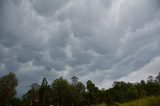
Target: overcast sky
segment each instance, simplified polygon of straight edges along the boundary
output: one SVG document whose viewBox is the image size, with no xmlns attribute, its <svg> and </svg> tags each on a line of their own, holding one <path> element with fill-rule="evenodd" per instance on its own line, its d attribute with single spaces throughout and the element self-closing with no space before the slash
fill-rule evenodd
<svg viewBox="0 0 160 106">
<path fill-rule="evenodd" d="M 40 83 L 44 76 L 51 82 L 62 75 L 65 79 L 69 79 L 73 76 L 77 76 L 81 82 L 85 82 L 90 79 L 98 86 L 106 88 L 111 87 L 114 80 L 120 80 L 134 82 L 142 80 L 146 80 L 147 76 L 151 75 L 156 76 L 160 71 L 160 0 L 0 0 L 0 77 L 11 72 L 16 73 L 19 83 L 17 88 L 19 96 L 25 93 L 32 83 L 36 82 Z"/>
</svg>

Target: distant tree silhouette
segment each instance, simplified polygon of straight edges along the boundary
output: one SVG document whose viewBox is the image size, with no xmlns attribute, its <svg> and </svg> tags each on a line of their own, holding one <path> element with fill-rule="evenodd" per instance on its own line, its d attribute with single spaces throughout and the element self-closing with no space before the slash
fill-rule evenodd
<svg viewBox="0 0 160 106">
<path fill-rule="evenodd" d="M 86 81 L 86 86 L 81 82 L 79 80 L 76 76 L 71 77 L 71 82 L 69 82 L 65 79 L 63 77 L 53 80 L 53 81 L 49 86 L 47 79 L 45 78 L 44 77 L 40 85 L 38 83 L 34 83 L 32 84 L 30 89 L 22 96 L 22 100 L 19 99 L 15 97 L 16 91 L 15 87 L 17 86 L 18 82 L 14 73 L 8 73 L 10 74 L 4 76 L 0 78 L 0 106 L 9 106 L 10 104 L 13 106 L 47 106 L 51 105 L 56 106 L 94 106 L 97 104 L 105 103 L 109 106 L 113 106 L 117 104 L 118 103 L 123 103 L 131 101 L 148 96 L 155 96 L 160 95 L 160 73 L 154 78 L 153 76 L 149 76 L 146 83 L 143 79 L 141 82 L 137 83 L 132 83 L 121 81 L 115 81 L 110 89 L 100 89 L 90 80 Z"/>
</svg>

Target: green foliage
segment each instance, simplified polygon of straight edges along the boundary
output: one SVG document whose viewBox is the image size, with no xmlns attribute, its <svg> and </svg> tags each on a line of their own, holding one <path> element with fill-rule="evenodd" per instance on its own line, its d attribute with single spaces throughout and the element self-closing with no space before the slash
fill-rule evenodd
<svg viewBox="0 0 160 106">
<path fill-rule="evenodd" d="M 160 84 L 160 73 L 155 77 L 149 76 L 146 83 L 143 79 L 140 83 L 132 83 L 121 81 L 115 81 L 112 86 L 112 87 L 106 90 L 105 89 L 101 89 L 101 90 L 90 80 L 86 81 L 86 86 L 81 82 L 79 80 L 76 76 L 71 77 L 71 82 L 69 82 L 65 79 L 63 79 L 63 77 L 56 79 L 49 85 L 47 79 L 45 78 L 44 77 L 40 85 L 36 83 L 32 84 L 30 89 L 23 95 L 22 100 L 19 99 L 14 97 L 16 93 L 15 87 L 17 86 L 17 80 L 14 73 L 9 73 L 9 75 L 3 76 L 0 80 L 0 106 L 7 106 L 11 104 L 13 106 L 47 106 L 51 105 L 58 106 L 159 106 L 160 96 Z M 147 98 L 144 98 L 148 96 L 151 96 Z M 102 104 L 100 105 L 95 105 L 97 104 Z M 133 101 L 135 102 L 130 102 Z"/>
<path fill-rule="evenodd" d="M 150 96 L 152 97 L 147 97 L 133 101 L 128 103 L 120 104 L 116 103 L 116 104 L 110 106 L 113 106 L 160 106 L 160 96 Z M 95 106 L 108 106 L 110 105 L 107 105 L 103 103 Z"/>
<path fill-rule="evenodd" d="M 9 73 L 9 74 L 4 76 L 0 78 L 0 106 L 6 106 L 10 104 L 10 102 L 15 95 L 16 93 L 16 89 L 15 88 L 18 84 L 17 78 L 16 77 L 14 73 Z"/>
<path fill-rule="evenodd" d="M 122 104 L 119 106 L 160 106 L 160 96 L 155 97 L 157 96 L 150 96 L 152 97 L 148 97 L 134 101 L 129 103 Z"/>
<path fill-rule="evenodd" d="M 87 102 L 88 105 L 94 104 L 98 103 L 97 102 L 98 97 L 97 99 L 98 96 L 99 91 L 98 93 L 99 90 L 98 87 L 97 88 L 93 82 L 89 80 L 90 81 L 87 81 L 86 85 L 87 83 L 87 99 L 88 97 Z"/>
<path fill-rule="evenodd" d="M 39 101 L 40 106 L 49 106 L 51 104 L 52 100 L 51 101 L 52 95 L 51 96 L 52 92 L 51 88 L 48 84 L 48 82 L 46 78 L 43 78 L 43 80 L 39 89 L 39 99 L 40 103 Z"/>
<path fill-rule="evenodd" d="M 118 82 L 114 82 L 113 86 L 114 87 L 108 90 L 107 91 L 107 95 L 108 95 L 106 103 L 109 102 L 108 104 L 113 104 L 114 101 L 119 102 L 121 103 L 130 101 L 135 99 L 138 98 L 138 91 L 135 85 L 130 83 L 126 83 L 122 81 Z"/>
<path fill-rule="evenodd" d="M 17 98 L 12 98 L 10 102 L 11 106 L 22 106 L 22 102 L 21 99 Z"/>
<path fill-rule="evenodd" d="M 149 76 L 147 82 L 143 81 L 143 80 L 139 83 L 135 83 L 135 84 L 127 82 L 121 81 L 115 81 L 110 89 L 107 90 L 103 89 L 100 90 L 90 79 L 86 83 L 86 87 L 84 86 L 82 82 L 81 83 L 75 75 L 71 79 L 71 83 L 61 77 L 53 81 L 51 85 L 48 85 L 48 81 L 44 78 L 42 82 L 40 88 L 38 85 L 34 84 L 34 85 L 31 90 L 30 89 L 26 95 L 28 95 L 28 102 L 29 104 L 31 100 L 29 99 L 34 97 L 32 96 L 35 95 L 35 91 L 38 91 L 39 99 L 39 105 L 42 106 L 47 106 L 51 104 L 57 106 L 96 106 L 96 104 L 102 104 L 99 106 L 119 106 L 119 103 L 126 103 L 132 101 L 152 95 L 157 95 L 160 91 L 159 75 L 160 77 L 159 73 L 158 75 L 155 79 L 151 76 Z M 33 93 L 33 89 L 34 87 L 34 92 Z M 37 90 L 35 90 L 36 87 Z"/>
<path fill-rule="evenodd" d="M 159 83 L 160 85 L 160 72 L 159 72 L 155 79 L 157 83 Z"/>
<path fill-rule="evenodd" d="M 68 99 L 66 99 L 68 95 L 69 86 L 69 82 L 61 77 L 61 78 L 54 80 L 54 81 L 51 86 L 53 90 L 53 95 L 55 95 L 53 98 L 55 103 L 59 106 L 63 106 L 65 102 L 66 104 L 67 100 Z"/>
<path fill-rule="evenodd" d="M 58 79 L 54 80 L 52 84 L 51 83 L 52 95 L 53 95 L 52 98 L 53 103 L 51 103 L 57 106 L 83 106 L 83 104 L 85 101 L 84 99 L 85 87 L 82 83 L 78 81 L 78 78 L 76 78 L 76 82 L 74 79 L 74 83 L 71 84 L 66 80 L 61 77 Z"/>
<path fill-rule="evenodd" d="M 25 94 L 24 94 L 22 98 L 23 100 L 22 99 L 23 106 L 31 106 L 29 105 L 36 106 L 38 103 L 39 105 L 39 93 L 40 85 L 36 83 L 34 83 L 31 85 L 31 89 Z"/>
</svg>

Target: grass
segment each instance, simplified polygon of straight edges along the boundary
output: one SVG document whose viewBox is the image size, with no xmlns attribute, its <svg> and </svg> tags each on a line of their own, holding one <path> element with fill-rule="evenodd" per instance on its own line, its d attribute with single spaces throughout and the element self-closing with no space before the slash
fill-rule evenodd
<svg viewBox="0 0 160 106">
<path fill-rule="evenodd" d="M 109 106 L 107 105 L 106 105 L 104 102 L 103 104 L 95 105 L 98 106 Z M 117 104 L 115 105 L 112 106 L 122 106 Z"/>
<path fill-rule="evenodd" d="M 131 102 L 119 105 L 122 106 L 160 106 L 160 96 L 150 96 L 152 97 L 148 97 L 141 99 Z"/>
<path fill-rule="evenodd" d="M 160 96 L 152 96 L 150 97 L 146 97 L 142 99 L 136 100 L 132 102 L 121 104 L 118 106 L 160 106 Z M 108 106 L 104 104 L 99 104 L 101 105 L 95 105 L 98 106 Z"/>
<path fill-rule="evenodd" d="M 106 104 L 102 103 L 104 104 L 95 105 L 98 106 L 106 106 Z"/>
</svg>

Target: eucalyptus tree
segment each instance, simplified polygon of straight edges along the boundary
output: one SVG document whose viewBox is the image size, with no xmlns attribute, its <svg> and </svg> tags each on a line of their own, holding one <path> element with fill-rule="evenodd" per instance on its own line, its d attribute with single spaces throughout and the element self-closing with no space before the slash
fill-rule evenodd
<svg viewBox="0 0 160 106">
<path fill-rule="evenodd" d="M 4 76 L 0 78 L 0 106 L 9 106 L 11 99 L 14 97 L 16 93 L 16 89 L 15 88 L 18 84 L 18 82 L 16 76 L 16 75 L 12 72 L 10 73 L 9 74 Z"/>
<path fill-rule="evenodd" d="M 52 104 L 52 91 L 50 85 L 48 85 L 48 82 L 46 78 L 43 78 L 39 91 L 39 96 L 40 106 L 50 106 L 48 105 Z"/>
</svg>

